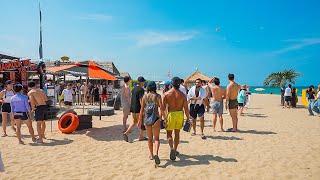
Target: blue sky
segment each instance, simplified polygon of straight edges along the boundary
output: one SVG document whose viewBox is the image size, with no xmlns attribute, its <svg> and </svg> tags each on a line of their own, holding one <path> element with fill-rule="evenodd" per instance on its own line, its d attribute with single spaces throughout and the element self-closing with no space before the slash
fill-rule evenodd
<svg viewBox="0 0 320 180">
<path fill-rule="evenodd" d="M 200 0 L 196 1 L 186 0 L 124 0 L 118 1 L 86 0 L 40 0 L 43 17 L 43 37 L 44 59 L 56 60 L 65 55 L 74 60 L 84 60 L 113 61 L 120 71 L 128 71 L 134 79 L 141 74 L 149 79 L 156 79 L 167 80 L 167 74 L 170 69 L 172 76 L 178 76 L 184 78 L 193 73 L 197 68 L 207 75 L 220 77 L 223 85 L 227 84 L 227 73 L 234 73 L 238 82 L 242 84 L 261 85 L 265 77 L 271 72 L 287 69 L 294 69 L 304 75 L 297 80 L 297 85 L 320 84 L 319 72 L 320 46 L 320 1 L 315 0 L 297 1 L 284 0 L 280 1 L 273 0 L 257 1 L 235 0 Z M 39 31 L 39 22 L 38 1 L 28 0 L 0 0 L 1 13 L 0 18 L 0 52 L 21 57 L 34 59 L 38 59 Z M 216 28 L 220 29 L 217 33 Z"/>
</svg>

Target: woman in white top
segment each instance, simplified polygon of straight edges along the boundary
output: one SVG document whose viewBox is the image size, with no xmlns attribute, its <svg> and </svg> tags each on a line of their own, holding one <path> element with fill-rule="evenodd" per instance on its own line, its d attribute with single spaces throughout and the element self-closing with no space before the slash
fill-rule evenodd
<svg viewBox="0 0 320 180">
<path fill-rule="evenodd" d="M 6 126 L 8 118 L 7 119 L 9 113 L 10 116 L 11 124 L 11 129 L 15 131 L 16 131 L 15 124 L 15 122 L 12 114 L 11 113 L 11 104 L 10 106 L 11 97 L 14 96 L 14 92 L 12 88 L 12 82 L 9 80 L 5 82 L 6 88 L 0 92 L 0 99 L 2 103 L 1 113 L 2 117 L 2 123 L 3 133 L 2 137 L 6 137 L 7 135 L 6 130 Z"/>
<path fill-rule="evenodd" d="M 72 105 L 72 99 L 73 101 L 72 95 L 73 97 L 74 92 L 71 88 L 71 84 L 68 84 L 66 90 L 65 88 L 62 92 L 62 96 L 64 97 L 64 103 L 68 110 L 69 110 Z"/>
</svg>

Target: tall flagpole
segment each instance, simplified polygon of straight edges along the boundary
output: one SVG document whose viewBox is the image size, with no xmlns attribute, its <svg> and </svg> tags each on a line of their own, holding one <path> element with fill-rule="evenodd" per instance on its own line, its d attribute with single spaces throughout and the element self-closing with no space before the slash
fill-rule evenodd
<svg viewBox="0 0 320 180">
<path fill-rule="evenodd" d="M 40 61 L 38 65 L 38 69 L 41 69 L 40 71 L 38 70 L 39 72 L 40 89 L 43 89 L 43 72 L 42 74 L 43 68 L 42 70 L 43 65 L 44 61 L 43 63 L 43 55 L 42 40 L 42 17 L 40 3 L 39 1 L 39 7 L 40 23 L 40 36 L 39 51 L 39 55 Z"/>
</svg>

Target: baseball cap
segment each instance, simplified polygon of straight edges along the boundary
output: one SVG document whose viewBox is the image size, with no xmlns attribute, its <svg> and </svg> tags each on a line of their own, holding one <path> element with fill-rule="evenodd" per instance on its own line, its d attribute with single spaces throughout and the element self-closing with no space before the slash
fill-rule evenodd
<svg viewBox="0 0 320 180">
<path fill-rule="evenodd" d="M 176 77 L 172 78 L 171 82 L 173 86 L 179 86 L 181 83 L 181 79 L 179 77 Z"/>
<path fill-rule="evenodd" d="M 138 82 L 145 82 L 146 81 L 144 77 L 140 76 L 139 78 L 138 76 Z"/>
<path fill-rule="evenodd" d="M 12 81 L 11 80 L 7 80 L 5 83 L 6 85 L 11 84 L 12 84 Z"/>
<path fill-rule="evenodd" d="M 147 86 L 150 87 L 156 87 L 156 83 L 153 81 L 149 81 L 151 82 L 148 82 Z"/>
</svg>

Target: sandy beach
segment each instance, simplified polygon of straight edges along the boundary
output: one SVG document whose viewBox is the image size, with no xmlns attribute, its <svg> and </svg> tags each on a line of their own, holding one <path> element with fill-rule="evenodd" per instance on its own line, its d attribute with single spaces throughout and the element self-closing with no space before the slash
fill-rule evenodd
<svg viewBox="0 0 320 180">
<path fill-rule="evenodd" d="M 50 120 L 47 124 L 47 139 L 43 145 L 33 144 L 24 124 L 23 129 L 26 145 L 19 145 L 17 140 L 12 130 L 8 130 L 9 137 L 0 139 L 0 149 L 5 166 L 6 172 L 0 174 L 0 180 L 19 179 L 157 179 L 296 179 L 320 179 L 320 117 L 308 117 L 307 109 L 302 108 L 292 109 L 284 109 L 279 106 L 279 96 L 271 95 L 253 94 L 250 109 L 245 110 L 245 116 L 239 118 L 239 133 L 213 132 L 212 127 L 212 114 L 205 114 L 206 125 L 205 133 L 209 139 L 203 141 L 200 136 L 191 136 L 191 133 L 181 132 L 181 143 L 178 150 L 181 154 L 175 163 L 169 160 L 169 148 L 164 130 L 161 131 L 161 143 L 159 155 L 162 163 L 158 168 L 154 168 L 154 162 L 148 159 L 149 154 L 146 141 L 140 142 L 135 140 L 138 136 L 137 128 L 132 132 L 129 138 L 133 143 L 126 143 L 122 136 L 122 111 L 116 111 L 116 115 L 108 117 L 103 117 L 101 122 L 98 117 L 94 117 L 93 124 L 94 128 L 80 131 L 70 135 L 60 133 L 57 128 L 57 120 L 53 120 L 53 133 L 50 132 Z M 225 130 L 231 127 L 231 117 L 224 113 Z M 81 114 L 83 110 L 76 109 Z M 133 118 L 129 117 L 130 123 Z"/>
</svg>

